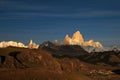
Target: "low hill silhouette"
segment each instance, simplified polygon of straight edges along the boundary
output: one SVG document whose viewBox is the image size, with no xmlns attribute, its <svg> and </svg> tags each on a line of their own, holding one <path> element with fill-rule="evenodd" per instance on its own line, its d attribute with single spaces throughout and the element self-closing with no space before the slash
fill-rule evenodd
<svg viewBox="0 0 120 80">
<path fill-rule="evenodd" d="M 84 50 L 81 46 L 77 45 L 54 45 L 52 42 L 48 41 L 46 43 L 45 41 L 42 45 L 41 43 L 40 49 L 41 49 L 45 50 L 49 52 L 55 57 L 60 58 L 65 57 L 69 57 L 70 58 L 71 57 L 83 55 L 88 54 L 88 52 Z"/>
</svg>

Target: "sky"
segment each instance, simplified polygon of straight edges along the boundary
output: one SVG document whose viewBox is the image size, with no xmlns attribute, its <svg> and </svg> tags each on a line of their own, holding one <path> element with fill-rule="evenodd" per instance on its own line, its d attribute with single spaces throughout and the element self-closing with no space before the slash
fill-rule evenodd
<svg viewBox="0 0 120 80">
<path fill-rule="evenodd" d="M 39 44 L 40 44 L 45 41 L 52 41 L 52 42 L 57 39 L 60 42 L 62 42 L 66 34 L 70 34 L 70 38 L 74 32 L 79 31 L 81 32 L 86 41 L 92 39 L 95 41 L 99 41 L 100 42 L 105 46 L 114 46 L 112 45 L 120 46 L 120 0 L 0 0 L 0 41 L 11 41 L 9 40 L 21 42 L 28 44 L 30 39 Z"/>
</svg>

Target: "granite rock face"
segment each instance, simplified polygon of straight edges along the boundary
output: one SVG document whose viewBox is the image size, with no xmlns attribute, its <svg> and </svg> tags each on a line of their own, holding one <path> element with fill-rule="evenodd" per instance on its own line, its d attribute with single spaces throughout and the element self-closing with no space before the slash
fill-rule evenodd
<svg viewBox="0 0 120 80">
<path fill-rule="evenodd" d="M 0 42 L 0 48 L 3 48 L 11 46 L 14 47 L 18 47 L 25 48 L 36 49 L 40 46 L 31 40 L 30 41 L 28 45 L 26 45 L 21 42 L 9 41 L 4 41 Z"/>
<path fill-rule="evenodd" d="M 69 37 L 68 33 L 65 37 L 63 43 L 66 45 L 75 45 L 88 46 L 97 47 L 102 48 L 103 47 L 101 43 L 100 42 L 96 42 L 93 40 L 85 41 L 82 35 L 79 31 L 78 31 L 74 33 L 72 37 L 73 38 Z"/>
<path fill-rule="evenodd" d="M 10 41 L 6 42 L 8 41 L 4 41 L 0 42 L 0 47 L 2 48 L 10 46 L 17 47 L 26 47 L 23 43 L 19 42 Z"/>
</svg>

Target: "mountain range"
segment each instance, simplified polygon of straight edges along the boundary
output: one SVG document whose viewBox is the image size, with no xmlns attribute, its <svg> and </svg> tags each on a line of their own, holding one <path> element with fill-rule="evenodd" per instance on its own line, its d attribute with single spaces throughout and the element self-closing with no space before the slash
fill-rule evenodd
<svg viewBox="0 0 120 80">
<path fill-rule="evenodd" d="M 70 38 L 68 34 L 65 36 L 64 41 L 63 41 L 65 45 L 74 45 L 87 46 L 95 47 L 102 48 L 103 47 L 101 43 L 99 42 L 94 42 L 94 40 L 85 41 L 82 34 L 81 35 L 80 31 L 76 31 L 73 35 L 71 39 L 71 36 Z"/>
<path fill-rule="evenodd" d="M 94 51 L 95 52 L 112 51 L 110 50 L 115 49 L 120 50 L 118 47 L 111 48 L 109 47 L 105 47 L 99 42 L 97 41 L 96 43 L 94 40 L 90 40 L 86 41 L 83 37 L 83 35 L 79 32 L 81 31 L 75 31 L 77 32 L 73 33 L 72 37 L 73 38 L 69 37 L 68 33 L 63 40 L 63 42 L 59 43 L 58 40 L 55 40 L 54 43 L 56 45 L 64 45 L 62 46 L 67 45 L 79 45 L 80 46 L 88 52 L 89 52 L 89 53 Z M 4 41 L 0 42 L 0 48 L 3 48 L 11 46 L 15 47 L 28 48 L 33 49 L 31 48 L 38 49 L 40 45 L 41 48 L 43 46 L 38 44 L 37 44 L 31 40 L 30 41 L 28 45 L 25 45 L 25 44 L 21 42 L 9 41 Z M 46 42 L 46 47 L 48 45 Z M 52 41 L 51 44 L 53 44 Z M 44 45 L 44 42 L 43 43 Z"/>
<path fill-rule="evenodd" d="M 32 48 L 36 49 L 40 46 L 39 45 L 35 43 L 31 40 L 30 40 L 29 44 L 27 46 L 21 42 L 9 41 L 4 41 L 0 42 L 0 48 L 3 48 L 11 46 L 15 47 L 28 48 L 32 49 Z"/>
</svg>

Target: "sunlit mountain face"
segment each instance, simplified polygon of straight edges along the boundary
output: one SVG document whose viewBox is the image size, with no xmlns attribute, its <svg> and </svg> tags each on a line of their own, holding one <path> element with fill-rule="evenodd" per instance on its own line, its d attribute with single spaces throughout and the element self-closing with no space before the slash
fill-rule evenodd
<svg viewBox="0 0 120 80">
<path fill-rule="evenodd" d="M 70 35 L 66 35 L 65 39 L 64 40 L 64 44 L 69 45 L 75 45 L 88 46 L 97 47 L 102 48 L 103 47 L 101 43 L 99 42 L 94 42 L 94 40 L 84 41 L 84 38 L 83 38 L 81 33 L 78 31 L 74 33 L 71 39 L 69 36 Z"/>
<path fill-rule="evenodd" d="M 31 40 L 30 41 L 28 45 L 25 45 L 25 44 L 21 42 L 11 41 L 4 41 L 0 42 L 0 48 L 4 48 L 12 46 L 13 47 L 28 48 L 32 49 L 36 49 L 40 46 L 39 45 L 35 43 Z"/>
</svg>

